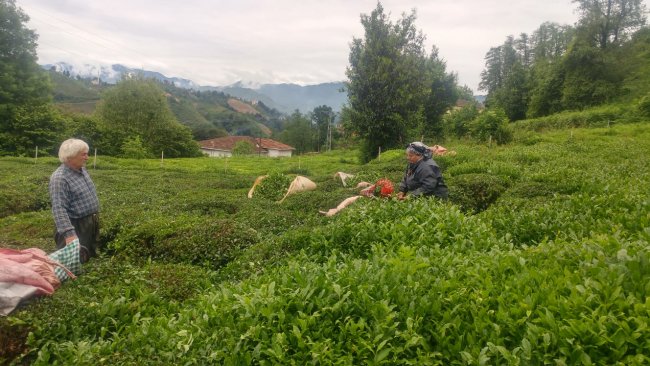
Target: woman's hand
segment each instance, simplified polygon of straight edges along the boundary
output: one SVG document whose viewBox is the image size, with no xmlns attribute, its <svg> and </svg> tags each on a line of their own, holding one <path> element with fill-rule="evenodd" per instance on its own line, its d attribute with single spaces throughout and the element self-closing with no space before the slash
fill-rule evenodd
<svg viewBox="0 0 650 366">
<path fill-rule="evenodd" d="M 401 191 L 397 193 L 396 198 L 399 200 L 403 200 L 407 199 L 406 193 Z"/>
</svg>

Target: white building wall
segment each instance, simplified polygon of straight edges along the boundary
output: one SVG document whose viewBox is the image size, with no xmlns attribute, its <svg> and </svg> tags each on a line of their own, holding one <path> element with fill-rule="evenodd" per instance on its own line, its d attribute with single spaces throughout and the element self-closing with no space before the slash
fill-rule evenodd
<svg viewBox="0 0 650 366">
<path fill-rule="evenodd" d="M 205 154 L 206 154 L 210 157 L 231 157 L 232 153 L 231 152 L 226 150 L 222 150 L 206 149 L 202 148 L 201 151 Z"/>
<path fill-rule="evenodd" d="M 272 157 L 292 157 L 292 150 L 283 150 L 269 149 L 268 152 L 264 151 L 261 154 L 257 153 L 251 155 L 258 155 Z M 232 155 L 231 151 L 226 150 L 222 150 L 210 149 L 201 148 L 202 152 L 210 157 L 231 157 Z"/>
<path fill-rule="evenodd" d="M 271 157 L 291 157 L 292 155 L 292 151 L 290 150 L 281 150 L 269 149 L 268 152 L 268 156 Z"/>
</svg>

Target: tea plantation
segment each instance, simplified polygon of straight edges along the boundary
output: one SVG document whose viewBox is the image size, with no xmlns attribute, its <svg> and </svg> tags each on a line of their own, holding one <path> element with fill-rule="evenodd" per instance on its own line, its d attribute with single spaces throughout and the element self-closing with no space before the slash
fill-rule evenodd
<svg viewBox="0 0 650 366">
<path fill-rule="evenodd" d="M 436 157 L 451 191 L 449 203 L 430 199 L 399 201 L 364 198 L 332 218 L 318 214 L 357 192 L 332 178 L 337 171 L 357 174 L 356 181 L 386 177 L 397 183 L 405 165 L 403 151 L 389 151 L 367 165 L 357 165 L 354 152 L 336 152 L 290 159 L 236 158 L 225 159 L 125 160 L 103 157 L 87 162 L 102 204 L 102 240 L 107 247 L 101 257 L 90 260 L 77 280 L 66 282 L 52 297 L 36 299 L 0 321 L 0 363 L 46 365 L 309 365 L 648 365 L 650 356 L 650 123 L 543 132 L 497 147 L 456 141 L 446 146 L 457 155 Z M 0 158 L 0 247 L 54 249 L 47 183 L 58 162 L 55 158 Z M 245 197 L 256 176 L 270 173 L 303 174 L 319 184 L 316 190 L 289 196 L 281 205 L 261 197 Z"/>
</svg>

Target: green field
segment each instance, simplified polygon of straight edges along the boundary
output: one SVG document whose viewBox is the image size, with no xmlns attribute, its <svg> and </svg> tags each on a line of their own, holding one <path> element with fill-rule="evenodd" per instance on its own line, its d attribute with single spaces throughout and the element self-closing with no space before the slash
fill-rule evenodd
<svg viewBox="0 0 650 366">
<path fill-rule="evenodd" d="M 355 152 L 337 152 L 284 159 L 245 157 L 222 159 L 130 160 L 100 157 L 88 164 L 102 204 L 102 239 L 107 248 L 103 255 L 89 262 L 77 280 L 65 283 L 52 297 L 37 299 L 0 321 L 0 363 L 47 365 L 206 365 L 404 364 L 419 365 L 644 365 L 650 364 L 650 123 L 530 133 L 507 146 L 490 146 L 458 141 L 447 144 L 457 155 L 436 158 L 450 188 L 450 203 L 425 199 L 409 201 L 366 199 L 330 219 L 317 214 L 356 193 L 332 177 L 339 171 L 358 174 L 358 181 L 387 177 L 397 183 L 405 165 L 403 151 L 389 151 L 367 165 L 358 165 Z M 50 173 L 59 165 L 55 158 L 0 158 L 0 247 L 54 249 L 47 185 Z M 246 194 L 257 176 L 274 172 L 305 175 L 318 184 L 317 190 L 290 196 L 281 204 Z"/>
</svg>

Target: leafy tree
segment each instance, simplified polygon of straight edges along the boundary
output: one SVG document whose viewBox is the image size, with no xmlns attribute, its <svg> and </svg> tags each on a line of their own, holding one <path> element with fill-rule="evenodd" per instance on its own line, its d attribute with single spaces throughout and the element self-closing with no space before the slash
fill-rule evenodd
<svg viewBox="0 0 650 366">
<path fill-rule="evenodd" d="M 464 86 L 458 86 L 457 91 L 459 101 L 460 100 L 475 102 L 474 94 L 473 90 L 469 87 L 466 85 L 462 85 Z"/>
<path fill-rule="evenodd" d="M 618 94 L 624 77 L 616 66 L 615 50 L 604 50 L 593 47 L 578 39 L 571 47 L 561 62 L 564 75 L 562 91 L 562 105 L 564 109 L 579 109 L 589 106 L 598 105 L 611 100 Z"/>
<path fill-rule="evenodd" d="M 545 22 L 534 32 L 531 38 L 532 45 L 533 63 L 542 62 L 550 62 L 559 59 L 566 51 L 575 33 L 575 29 L 573 27 L 551 22 Z"/>
<path fill-rule="evenodd" d="M 66 135 L 84 140 L 87 143 L 91 146 L 96 146 L 101 140 L 101 133 L 99 124 L 96 117 L 80 114 L 71 114 L 66 116 Z"/>
<path fill-rule="evenodd" d="M 559 62 L 554 63 L 542 62 L 536 63 L 531 71 L 531 81 L 529 102 L 527 113 L 527 117 L 532 118 L 549 115 L 558 112 L 562 111 L 562 87 L 564 79 L 564 72 Z"/>
<path fill-rule="evenodd" d="M 328 140 L 328 133 L 332 127 L 334 113 L 331 107 L 324 105 L 322 105 L 315 108 L 311 113 L 311 120 L 315 123 L 316 133 L 316 150 L 320 152 L 320 148 L 326 144 Z"/>
<path fill-rule="evenodd" d="M 280 141 L 295 148 L 297 154 L 302 154 L 309 151 L 312 151 L 313 143 L 313 130 L 311 126 L 311 123 L 308 118 L 301 114 L 297 109 L 287 120 L 285 125 L 285 129 L 280 133 L 279 138 Z"/>
<path fill-rule="evenodd" d="M 578 4 L 578 10 L 580 14 L 579 24 L 583 37 L 591 43 L 604 50 L 613 45 L 619 45 L 627 39 L 630 34 L 644 26 L 646 22 L 646 8 L 641 0 L 573 0 L 572 2 Z"/>
<path fill-rule="evenodd" d="M 528 103 L 526 117 L 538 117 L 548 115 L 563 110 L 562 99 L 562 92 L 565 75 L 565 70 L 562 64 L 562 58 L 566 53 L 570 43 L 575 35 L 575 29 L 570 26 L 562 26 L 556 23 L 544 22 L 532 35 L 534 61 L 528 72 Z"/>
<path fill-rule="evenodd" d="M 147 150 L 144 146 L 141 140 L 140 136 L 135 135 L 127 138 L 122 145 L 122 152 L 121 156 L 126 158 L 139 159 L 152 158 L 153 156 Z"/>
<path fill-rule="evenodd" d="M 636 98 L 646 97 L 650 89 L 650 28 L 644 28 L 634 34 L 630 42 L 628 42 L 621 48 L 622 56 L 619 60 L 618 67 L 625 76 L 624 85 L 625 95 L 621 95 L 622 99 L 632 100 Z"/>
<path fill-rule="evenodd" d="M 250 155 L 254 153 L 255 153 L 255 146 L 249 141 L 242 140 L 237 142 L 236 142 L 234 147 L 232 151 L 233 155 Z"/>
<path fill-rule="evenodd" d="M 498 144 L 504 144 L 510 142 L 512 139 L 512 131 L 509 125 L 508 119 L 504 111 L 499 109 L 494 109 L 481 112 L 476 119 L 470 123 L 470 133 L 472 137 L 480 141 L 494 141 Z"/>
<path fill-rule="evenodd" d="M 2 132 L 0 132 L 0 153 L 10 155 L 31 155 L 37 146 L 40 151 L 46 151 L 51 154 L 56 154 L 57 144 L 62 139 L 62 135 L 64 131 L 64 117 L 49 104 L 37 104 L 39 105 L 21 106 L 11 106 L 10 119 L 2 121 Z"/>
<path fill-rule="evenodd" d="M 502 86 L 494 92 L 490 99 L 494 102 L 490 105 L 496 106 L 502 109 L 511 121 L 521 120 L 526 118 L 526 114 L 528 107 L 529 83 L 528 73 L 525 67 L 521 62 L 518 61 L 513 64 L 506 77 Z"/>
<path fill-rule="evenodd" d="M 486 69 L 481 72 L 481 80 L 479 84 L 479 89 L 488 91 L 488 104 L 490 98 L 496 91 L 504 86 L 505 81 L 514 65 L 518 60 L 517 52 L 514 47 L 515 42 L 513 36 L 508 36 L 503 45 L 496 47 L 492 47 L 485 56 L 485 63 Z"/>
<path fill-rule="evenodd" d="M 460 138 L 464 137 L 469 134 L 471 122 L 478 116 L 479 112 L 476 102 L 473 103 L 470 103 L 458 109 L 452 111 L 443 117 L 443 123 L 445 127 L 445 134 Z"/>
<path fill-rule="evenodd" d="M 486 56 L 486 68 L 481 74 L 480 89 L 488 91 L 486 105 L 491 108 L 499 108 L 504 110 L 509 119 L 514 120 L 524 119 L 526 115 L 529 84 L 527 74 L 527 66 L 531 61 L 529 38 L 524 32 L 517 41 L 510 35 L 502 46 L 490 49 Z"/>
<path fill-rule="evenodd" d="M 164 151 L 164 155 L 170 157 L 177 157 L 200 156 L 199 146 L 192 139 L 190 129 L 178 123 L 170 109 L 164 93 L 154 81 L 137 78 L 124 80 L 104 93 L 96 113 L 101 124 L 102 134 L 102 142 L 100 148 L 104 154 L 113 155 L 120 155 L 122 146 L 126 140 L 135 136 L 140 136 L 143 144 L 148 153 L 157 156 Z"/>
<path fill-rule="evenodd" d="M 52 150 L 60 138 L 63 130 L 63 120 L 60 114 L 53 110 L 50 104 L 51 96 L 51 88 L 46 74 L 37 63 L 36 48 L 37 34 L 24 26 L 30 18 L 16 4 L 14 0 L 0 0 L 0 154 L 26 154 L 37 146 L 42 149 Z"/>
<path fill-rule="evenodd" d="M 444 136 L 444 131 L 442 121 L 443 115 L 452 107 L 453 107 L 459 98 L 459 89 L 457 86 L 457 75 L 454 73 L 446 73 L 446 62 L 439 57 L 437 47 L 434 46 L 432 51 L 427 61 L 426 67 L 428 72 L 429 82 L 430 87 L 427 94 L 424 106 L 424 113 L 425 117 L 423 129 L 420 134 L 435 140 L 441 140 Z"/>
<path fill-rule="evenodd" d="M 350 46 L 349 65 L 346 71 L 348 81 L 346 86 L 349 102 L 350 129 L 362 139 L 362 160 L 366 161 L 377 155 L 379 146 L 384 149 L 396 147 L 404 144 L 410 130 L 422 125 L 424 118 L 423 102 L 428 88 L 425 77 L 426 57 L 423 47 L 424 36 L 414 26 L 416 15 L 414 10 L 410 15 L 403 14 L 402 18 L 395 23 L 391 22 L 385 12 L 380 2 L 370 15 L 361 14 L 361 22 L 365 31 L 364 39 L 354 38 Z"/>
</svg>

